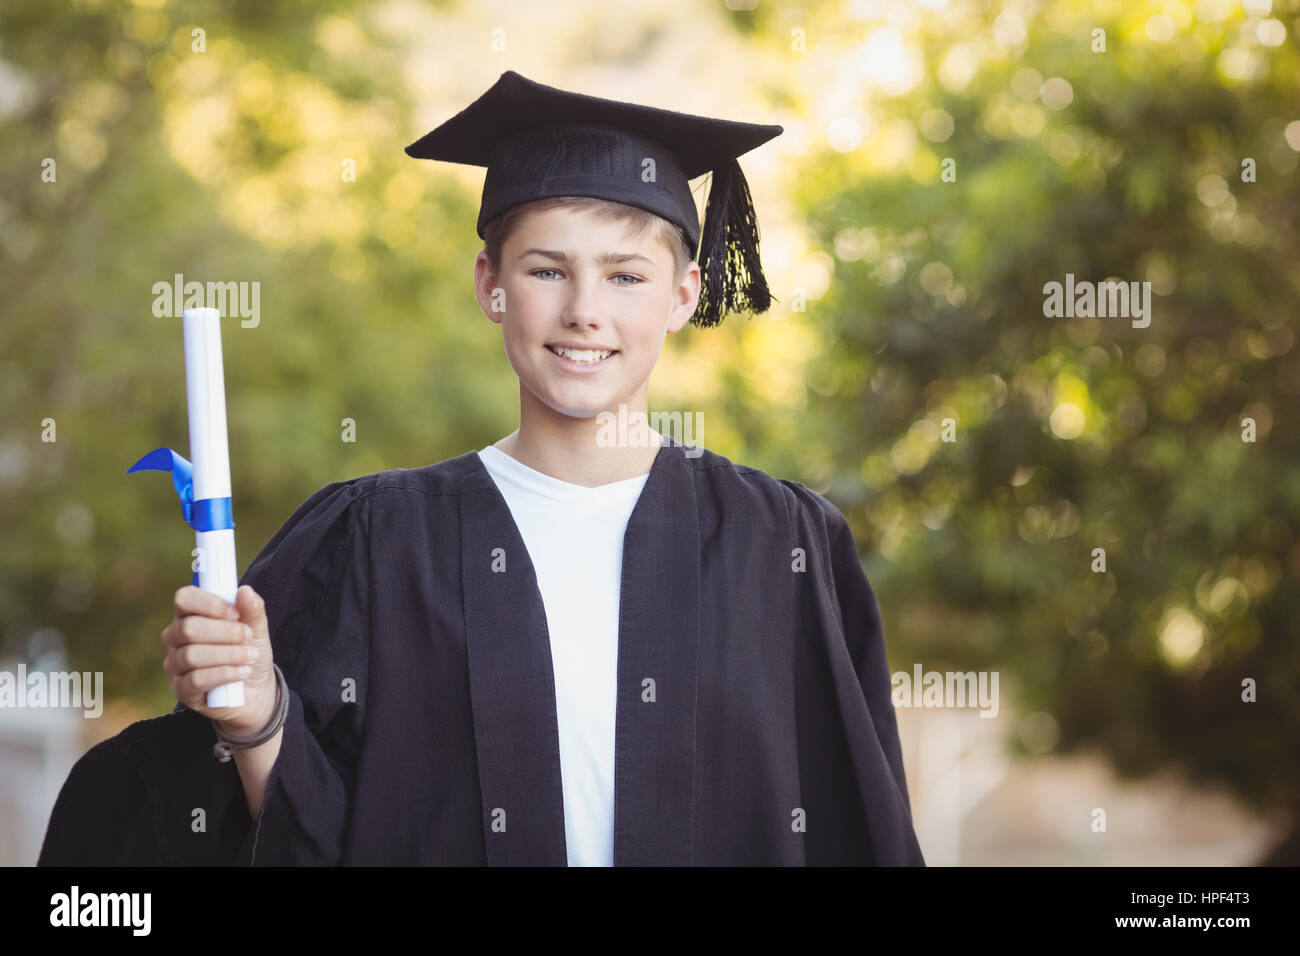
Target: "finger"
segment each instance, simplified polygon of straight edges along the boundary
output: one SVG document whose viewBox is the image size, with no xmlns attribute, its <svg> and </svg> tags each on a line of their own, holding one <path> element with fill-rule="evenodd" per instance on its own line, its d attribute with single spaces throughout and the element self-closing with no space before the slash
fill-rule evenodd
<svg viewBox="0 0 1300 956">
<path fill-rule="evenodd" d="M 239 666 L 228 666 L 222 666 L 201 668 L 190 671 L 177 679 L 177 683 L 184 693 L 190 697 L 197 697 L 216 687 L 246 679 L 251 675 L 251 669 L 247 665 Z"/>
<path fill-rule="evenodd" d="M 174 597 L 174 607 L 177 618 L 192 614 L 218 618 L 237 619 L 238 613 L 232 605 L 216 594 L 191 585 L 185 585 L 177 590 Z"/>
<path fill-rule="evenodd" d="M 169 626 L 173 632 L 170 647 L 179 647 L 195 643 L 239 644 L 247 642 L 249 627 L 241 622 L 190 615 Z"/>
<path fill-rule="evenodd" d="M 217 666 L 237 666 L 254 663 L 260 655 L 257 648 L 247 644 L 190 644 L 171 650 L 164 661 L 164 670 L 179 677 L 193 670 Z"/>
</svg>

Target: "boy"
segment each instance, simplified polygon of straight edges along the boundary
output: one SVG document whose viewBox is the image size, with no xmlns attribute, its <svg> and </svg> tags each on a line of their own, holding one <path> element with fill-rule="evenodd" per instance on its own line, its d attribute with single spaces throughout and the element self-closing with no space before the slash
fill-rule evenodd
<svg viewBox="0 0 1300 956">
<path fill-rule="evenodd" d="M 420 469 L 396 469 L 324 486 L 301 505 L 248 568 L 235 607 L 191 586 L 176 592 L 176 618 L 162 634 L 178 708 L 96 747 L 75 767 L 55 809 L 41 863 L 94 862 L 71 852 L 93 830 L 115 834 L 100 862 L 534 865 L 923 864 L 910 815 L 878 611 L 845 518 L 822 495 L 656 433 L 645 425 L 648 379 L 667 332 L 718 322 L 727 310 L 768 308 L 748 187 L 734 158 L 782 132 L 779 127 L 732 123 L 572 94 L 507 73 L 471 106 L 406 149 L 414 157 L 487 165 L 474 278 L 480 307 L 502 329 L 506 355 L 520 382 L 520 428 L 495 445 Z M 125 821 L 77 819 L 90 784 L 120 796 Z M 206 689 L 244 678 L 246 705 L 211 711 L 202 706 Z M 625 443 L 602 442 L 600 415 L 625 406 L 634 430 Z M 702 237 L 688 178 L 715 171 Z M 191 831 L 192 807 L 205 807 L 207 832 Z"/>
</svg>

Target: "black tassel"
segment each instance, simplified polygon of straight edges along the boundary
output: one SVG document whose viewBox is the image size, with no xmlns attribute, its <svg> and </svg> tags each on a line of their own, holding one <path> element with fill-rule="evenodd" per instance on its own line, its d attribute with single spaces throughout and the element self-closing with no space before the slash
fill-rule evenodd
<svg viewBox="0 0 1300 956">
<path fill-rule="evenodd" d="M 758 223 L 748 186 L 738 162 L 734 159 L 713 171 L 698 259 L 701 272 L 701 292 L 691 324 L 701 327 L 716 327 L 728 311 L 764 312 L 770 307 L 772 299 L 760 264 Z"/>
</svg>

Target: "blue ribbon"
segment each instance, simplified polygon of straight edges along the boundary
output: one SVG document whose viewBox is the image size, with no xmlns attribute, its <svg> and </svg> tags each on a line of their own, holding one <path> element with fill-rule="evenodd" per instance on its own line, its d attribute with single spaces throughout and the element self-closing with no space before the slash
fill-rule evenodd
<svg viewBox="0 0 1300 956">
<path fill-rule="evenodd" d="M 162 447 L 149 452 L 127 470 L 127 474 L 147 470 L 167 471 L 171 473 L 173 484 L 181 503 L 184 521 L 197 531 L 209 531 L 231 529 L 235 527 L 232 511 L 232 501 L 230 497 L 201 499 L 195 500 L 193 496 L 193 468 L 191 462 L 170 448 Z M 193 585 L 198 586 L 199 576 L 196 571 L 193 577 Z"/>
</svg>

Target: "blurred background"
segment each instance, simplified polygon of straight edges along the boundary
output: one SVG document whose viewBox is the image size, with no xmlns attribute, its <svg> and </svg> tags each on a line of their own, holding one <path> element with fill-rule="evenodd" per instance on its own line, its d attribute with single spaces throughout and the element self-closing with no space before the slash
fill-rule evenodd
<svg viewBox="0 0 1300 956">
<path fill-rule="evenodd" d="M 898 706 L 916 829 L 931 865 L 1300 863 L 1300 493 L 1297 223 L 1300 219 L 1300 14 L 1295 0 L 714 2 L 589 3 L 5 0 L 0 22 L 0 670 L 103 672 L 103 713 L 0 706 L 0 864 L 34 864 L 52 804 L 73 761 L 94 743 L 174 705 L 158 642 L 195 544 L 166 475 L 124 475 L 152 447 L 188 448 L 181 323 L 153 313 L 155 282 L 258 282 L 259 324 L 222 323 L 240 573 L 297 505 L 325 483 L 390 468 L 423 466 L 486 445 L 517 427 L 517 382 L 471 290 L 481 169 L 411 160 L 401 149 L 473 100 L 509 68 L 545 84 L 694 113 L 784 125 L 784 135 L 742 159 L 762 225 L 762 261 L 778 302 L 769 313 L 670 336 L 652 382 L 651 409 L 703 413 L 705 447 L 823 492 L 847 514 L 882 611 L 891 670 L 998 675 L 999 708 Z M 1045 284 L 1075 280 L 1150 282 L 1150 319 L 1045 316 Z"/>
</svg>

